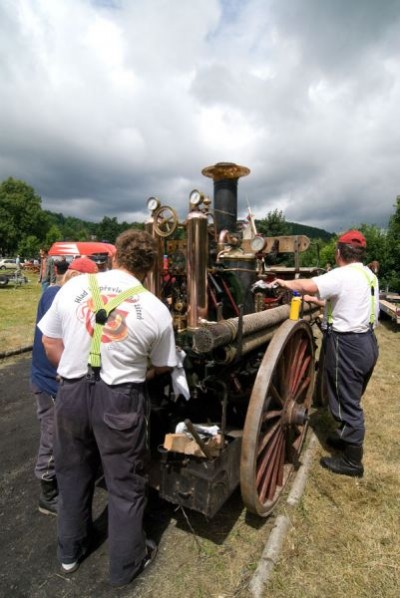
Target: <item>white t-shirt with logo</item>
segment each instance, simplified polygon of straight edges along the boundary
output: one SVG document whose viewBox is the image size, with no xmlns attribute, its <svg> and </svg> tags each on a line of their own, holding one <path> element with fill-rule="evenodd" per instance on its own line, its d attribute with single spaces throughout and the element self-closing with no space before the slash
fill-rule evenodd
<svg viewBox="0 0 400 598">
<path fill-rule="evenodd" d="M 330 300 L 332 312 L 332 329 L 339 332 L 350 332 L 363 333 L 369 330 L 372 304 L 371 299 L 371 286 L 362 270 L 366 273 L 370 281 L 375 280 L 374 300 L 375 320 L 375 326 L 378 322 L 379 310 L 379 290 L 377 278 L 369 268 L 360 263 L 352 263 L 332 270 L 320 276 L 312 278 L 318 288 L 320 299 Z"/>
<path fill-rule="evenodd" d="M 108 385 L 130 382 L 143 382 L 149 365 L 148 358 L 153 366 L 161 367 L 166 366 L 174 367 L 177 363 L 175 341 L 172 325 L 172 319 L 168 308 L 152 293 L 147 291 L 137 294 L 123 301 L 110 315 L 103 329 L 101 344 L 101 377 Z M 91 309 L 93 305 L 87 274 L 73 278 L 63 286 L 55 298 L 50 308 L 38 324 L 43 334 L 52 338 L 61 338 L 65 346 L 57 371 L 61 377 L 69 379 L 84 377 L 88 372 L 88 360 L 94 324 L 94 315 Z M 140 285 L 140 281 L 126 272 L 117 269 L 97 274 L 96 277 L 104 303 L 111 299 L 126 289 Z"/>
</svg>

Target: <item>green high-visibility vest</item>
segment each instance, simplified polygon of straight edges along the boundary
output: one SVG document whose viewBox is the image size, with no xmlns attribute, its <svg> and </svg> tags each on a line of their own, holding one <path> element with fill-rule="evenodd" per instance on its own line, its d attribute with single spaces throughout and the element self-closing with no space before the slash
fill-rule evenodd
<svg viewBox="0 0 400 598">
<path fill-rule="evenodd" d="M 92 337 L 88 364 L 93 368 L 98 369 L 101 367 L 101 351 L 100 353 L 102 331 L 104 326 L 107 321 L 109 314 L 125 300 L 134 295 L 144 292 L 148 292 L 143 285 L 139 285 L 127 289 L 116 296 L 104 305 L 101 296 L 97 280 L 95 274 L 89 274 L 89 287 L 91 292 L 94 305 L 95 323 L 94 332 Z"/>
</svg>

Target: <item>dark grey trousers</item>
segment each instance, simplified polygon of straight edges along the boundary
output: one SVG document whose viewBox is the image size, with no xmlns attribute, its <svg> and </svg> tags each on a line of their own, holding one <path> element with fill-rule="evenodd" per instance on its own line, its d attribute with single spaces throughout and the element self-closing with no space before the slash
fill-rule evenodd
<svg viewBox="0 0 400 598">
<path fill-rule="evenodd" d="M 53 438 L 54 416 L 54 401 L 55 397 L 44 392 L 34 392 L 35 396 L 37 408 L 37 416 L 40 422 L 40 441 L 38 454 L 35 469 L 35 475 L 39 480 L 51 481 L 55 476 L 55 471 L 53 451 Z"/>
<path fill-rule="evenodd" d="M 361 334 L 353 333 L 340 334 L 332 331 L 327 331 L 324 338 L 325 356 L 324 370 L 327 384 L 327 390 L 330 410 L 334 418 L 339 424 L 339 435 L 345 442 L 357 445 L 363 445 L 365 433 L 364 415 L 361 403 L 361 399 L 369 381 L 378 358 L 378 347 L 375 334 L 371 332 Z"/>
<path fill-rule="evenodd" d="M 86 553 L 92 520 L 91 509 L 98 453 L 100 454 L 108 492 L 108 530 L 110 573 L 110 584 L 128 583 L 140 569 L 145 553 L 145 539 L 142 522 L 146 499 L 146 479 L 144 471 L 147 448 L 147 400 L 143 384 L 127 384 L 108 386 L 101 380 L 95 381 L 84 378 L 72 381 L 61 380 L 56 402 L 54 450 L 56 471 L 60 494 L 58 520 L 58 553 L 61 563 L 72 563 Z"/>
</svg>

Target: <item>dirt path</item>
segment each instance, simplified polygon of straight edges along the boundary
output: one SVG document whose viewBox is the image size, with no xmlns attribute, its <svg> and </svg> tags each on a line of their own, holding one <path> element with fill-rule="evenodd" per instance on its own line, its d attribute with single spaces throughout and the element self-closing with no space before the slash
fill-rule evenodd
<svg viewBox="0 0 400 598">
<path fill-rule="evenodd" d="M 1 457 L 0 528 L 1 532 L 0 557 L 0 596 L 43 598 L 66 597 L 103 597 L 114 595 L 140 598 L 154 596 L 161 598 L 200 598 L 204 596 L 223 598 L 246 595 L 245 586 L 258 561 L 273 523 L 272 519 L 260 520 L 248 516 L 243 508 L 239 492 L 235 493 L 220 512 L 210 523 L 203 516 L 193 513 L 184 513 L 172 506 L 153 499 L 146 526 L 148 532 L 159 544 L 159 554 L 154 564 L 134 583 L 122 590 L 114 591 L 107 585 L 108 565 L 106 531 L 107 492 L 99 485 L 95 495 L 96 535 L 93 551 L 83 563 L 77 573 L 68 578 L 61 574 L 56 557 L 56 519 L 39 513 L 37 509 L 39 486 L 33 474 L 39 431 L 33 396 L 29 392 L 30 354 L 14 359 L 0 367 L 0 451 Z"/>
</svg>

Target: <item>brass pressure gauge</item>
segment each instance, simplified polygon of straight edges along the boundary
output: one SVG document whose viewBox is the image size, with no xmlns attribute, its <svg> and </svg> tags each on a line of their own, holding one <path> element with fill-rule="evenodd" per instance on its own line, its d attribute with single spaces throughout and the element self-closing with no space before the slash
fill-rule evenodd
<svg viewBox="0 0 400 598">
<path fill-rule="evenodd" d="M 160 202 L 158 198 L 154 197 L 150 197 L 147 201 L 147 207 L 150 211 L 154 211 L 155 210 L 160 206 Z"/>
<path fill-rule="evenodd" d="M 257 235 L 250 241 L 250 245 L 253 252 L 257 253 L 263 250 L 265 245 L 265 239 L 261 235 Z"/>
<path fill-rule="evenodd" d="M 203 199 L 204 197 L 204 195 L 196 189 L 192 190 L 189 196 L 189 200 L 191 205 L 194 206 L 194 207 L 199 205 Z"/>
</svg>

